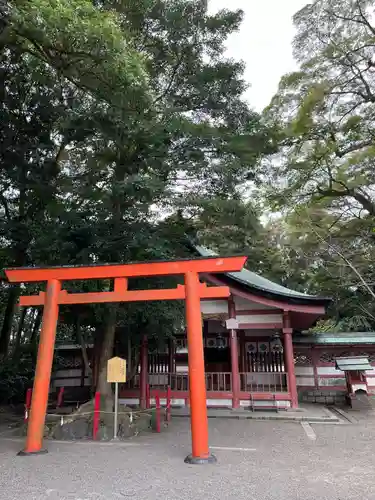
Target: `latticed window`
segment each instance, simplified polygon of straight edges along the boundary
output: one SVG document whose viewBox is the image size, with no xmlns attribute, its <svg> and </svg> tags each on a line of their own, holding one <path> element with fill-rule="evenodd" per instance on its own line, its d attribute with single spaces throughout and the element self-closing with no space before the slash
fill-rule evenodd
<svg viewBox="0 0 375 500">
<path fill-rule="evenodd" d="M 308 366 L 312 365 L 312 359 L 310 355 L 301 353 L 296 353 L 294 357 L 294 361 L 296 366 Z"/>
<path fill-rule="evenodd" d="M 347 357 L 354 356 L 357 354 L 352 351 L 345 351 L 340 353 L 339 353 L 334 356 L 334 360 L 337 357 Z"/>
<path fill-rule="evenodd" d="M 58 356 L 56 361 L 57 361 L 58 366 L 62 368 L 77 368 L 81 367 L 82 363 L 82 359 L 80 357 L 76 357 L 72 358 L 73 357 L 65 358 L 61 356 Z"/>
<path fill-rule="evenodd" d="M 336 356 L 331 353 L 322 353 L 319 358 L 319 361 L 323 363 L 334 363 L 334 361 Z"/>
</svg>

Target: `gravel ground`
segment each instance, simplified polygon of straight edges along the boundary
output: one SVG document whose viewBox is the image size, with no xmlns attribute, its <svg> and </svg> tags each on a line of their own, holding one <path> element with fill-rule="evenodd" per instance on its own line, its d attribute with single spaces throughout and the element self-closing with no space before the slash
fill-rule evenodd
<svg viewBox="0 0 375 500">
<path fill-rule="evenodd" d="M 248 500 L 373 500 L 375 496 L 374 463 L 375 449 L 375 415 L 354 424 L 340 425 L 326 424 L 312 425 L 309 432 L 301 424 L 287 422 L 210 419 L 210 442 L 218 459 L 218 464 L 209 466 L 193 466 L 184 464 L 183 460 L 190 450 L 189 420 L 176 418 L 166 432 L 138 437 L 124 444 L 61 443 L 48 442 L 49 454 L 30 457 L 17 457 L 16 453 L 22 446 L 21 442 L 0 437 L 0 498 L 10 500 L 116 500 L 120 499 L 149 500 L 231 499 Z"/>
</svg>

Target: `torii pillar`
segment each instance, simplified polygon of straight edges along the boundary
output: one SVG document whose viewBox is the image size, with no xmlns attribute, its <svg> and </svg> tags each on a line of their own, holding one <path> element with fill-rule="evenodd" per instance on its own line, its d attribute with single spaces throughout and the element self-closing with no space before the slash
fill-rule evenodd
<svg viewBox="0 0 375 500">
<path fill-rule="evenodd" d="M 185 463 L 194 464 L 215 463 L 216 459 L 214 455 L 210 454 L 208 436 L 208 428 L 205 375 L 202 321 L 200 298 L 200 284 L 198 274 L 193 272 L 185 273 L 186 305 L 186 319 L 187 329 L 188 351 L 189 382 L 190 404 L 192 443 L 192 454 L 185 458 Z"/>
<path fill-rule="evenodd" d="M 38 350 L 37 363 L 32 394 L 31 411 L 28 425 L 26 443 L 25 449 L 17 454 L 21 456 L 46 453 L 48 451 L 42 447 L 43 443 L 46 413 L 47 412 L 50 381 L 53 361 L 57 321 L 59 312 L 58 299 L 61 288 L 61 282 L 52 278 L 47 284 L 41 331 Z"/>
</svg>

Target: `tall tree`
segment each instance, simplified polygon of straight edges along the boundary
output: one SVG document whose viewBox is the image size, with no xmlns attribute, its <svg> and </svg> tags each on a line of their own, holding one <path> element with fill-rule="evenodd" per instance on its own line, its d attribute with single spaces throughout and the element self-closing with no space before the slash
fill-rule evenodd
<svg viewBox="0 0 375 500">
<path fill-rule="evenodd" d="M 95 117 L 99 110 L 108 109 L 108 103 L 123 113 L 137 99 L 147 101 L 147 82 L 141 59 L 130 46 L 116 16 L 101 10 L 88 1 L 76 2 L 66 0 L 57 2 L 18 2 L 11 4 L 0 40 L 1 49 L 0 72 L 2 81 L 0 113 L 3 125 L 0 133 L 3 146 L 0 155 L 2 167 L 0 175 L 0 209 L 2 213 L 0 233 L 3 240 L 5 264 L 18 266 L 35 263 L 32 247 L 45 230 L 45 223 L 64 209 L 59 202 L 64 196 L 69 156 L 75 148 L 87 146 L 87 139 L 93 137 L 101 124 Z M 18 296 L 18 287 L 10 287 L 0 337 L 0 353 L 7 353 L 15 306 Z"/>
<path fill-rule="evenodd" d="M 284 235 L 296 252 L 300 251 L 300 256 L 296 255 L 292 265 L 303 264 L 305 276 L 316 291 L 317 286 L 338 298 L 336 315 L 361 314 L 358 307 L 359 296 L 372 315 L 371 297 L 367 294 L 353 269 L 340 256 L 339 252 L 346 256 L 368 283 L 373 283 L 371 262 L 374 255 L 373 227 L 375 214 L 374 178 L 374 110 L 375 94 L 374 57 L 375 49 L 373 15 L 373 2 L 365 0 L 316 0 L 299 11 L 294 17 L 297 33 L 294 42 L 294 53 L 300 65 L 299 70 L 282 78 L 277 93 L 264 113 L 265 122 L 278 128 L 280 148 L 278 154 L 267 159 L 259 171 L 260 178 L 267 181 L 271 188 L 264 187 L 263 192 L 273 208 L 287 217 Z M 309 257 L 306 261 L 306 248 Z"/>
<path fill-rule="evenodd" d="M 14 9 L 4 37 L 3 72 L 6 79 L 3 118 L 13 132 L 4 137 L 10 145 L 8 156 L 4 156 L 3 201 L 4 224 L 2 231 L 8 266 L 12 264 L 16 243 L 22 243 L 22 263 L 45 265 L 165 259 L 188 255 L 182 242 L 185 232 L 203 228 L 198 223 L 218 206 L 231 211 L 231 221 L 238 214 L 251 213 L 251 208 L 241 205 L 243 185 L 252 180 L 255 166 L 263 152 L 272 148 L 272 138 L 255 113 L 249 110 L 241 97 L 245 87 L 242 64 L 224 57 L 226 37 L 239 27 L 243 13 L 226 11 L 210 16 L 203 2 L 197 0 L 100 2 L 73 1 L 39 2 L 19 2 Z M 119 328 L 139 339 L 142 334 L 169 335 L 182 326 L 182 310 L 166 304 L 78 308 L 63 311 L 71 335 L 78 315 L 83 328 L 94 330 L 94 341 L 101 349 L 99 385 L 102 393 L 111 399 L 110 387 L 106 384 L 105 371 Z M 30 335 L 34 346 L 39 326 L 39 315 Z M 99 290 L 109 289 L 112 283 L 89 283 Z M 157 280 L 147 286 L 165 286 L 165 282 Z M 73 284 L 86 291 L 88 284 Z M 21 207 L 26 210 L 26 216 L 20 218 Z M 245 227 L 251 227 L 250 214 Z M 161 329 L 154 324 L 158 316 Z M 16 142 L 12 133 L 23 139 Z M 131 286 L 146 286 L 134 281 Z M 227 224 L 224 217 L 218 223 Z"/>
<path fill-rule="evenodd" d="M 151 2 L 118 3 L 114 5 L 123 23 L 124 29 L 134 34 L 133 43 L 137 50 L 147 55 L 146 63 L 151 91 L 154 96 L 153 107 L 147 114 L 140 106 L 139 114 L 128 116 L 126 123 L 114 112 L 106 127 L 107 132 L 95 144 L 89 157 L 84 151 L 78 162 L 86 172 L 85 182 L 77 183 L 78 204 L 81 212 L 80 221 L 90 220 L 92 230 L 96 232 L 95 242 L 91 249 L 98 259 L 108 261 L 145 260 L 177 256 L 181 250 L 176 233 L 176 227 L 157 223 L 159 218 L 179 208 L 185 216 L 200 210 L 207 201 L 215 196 L 230 197 L 237 193 L 238 186 L 249 174 L 267 143 L 266 134 L 259 123 L 259 117 L 248 110 L 241 96 L 245 87 L 242 78 L 243 65 L 224 59 L 224 42 L 229 33 L 238 27 L 242 13 L 225 11 L 211 17 L 201 1 L 156 1 Z M 102 342 L 109 347 L 102 354 L 101 369 L 101 393 L 109 392 L 105 385 L 105 365 L 115 338 L 113 324 L 122 319 L 114 314 L 107 316 Z M 161 305 L 158 311 L 167 313 L 167 306 Z M 116 308 L 120 315 L 123 308 Z M 92 201 L 101 199 L 101 204 Z M 166 234 L 167 226 L 171 232 Z"/>
<path fill-rule="evenodd" d="M 330 200 L 330 208 L 347 213 L 375 216 L 374 186 L 374 118 L 375 84 L 374 73 L 375 27 L 372 23 L 373 2 L 366 0 L 345 1 L 331 0 L 316 0 L 297 13 L 294 18 L 298 33 L 294 41 L 295 55 L 300 63 L 299 71 L 283 76 L 278 91 L 264 115 L 280 128 L 283 149 L 280 161 L 273 164 L 266 174 L 275 178 L 276 197 L 281 196 L 282 203 L 296 203 L 323 199 Z"/>
</svg>

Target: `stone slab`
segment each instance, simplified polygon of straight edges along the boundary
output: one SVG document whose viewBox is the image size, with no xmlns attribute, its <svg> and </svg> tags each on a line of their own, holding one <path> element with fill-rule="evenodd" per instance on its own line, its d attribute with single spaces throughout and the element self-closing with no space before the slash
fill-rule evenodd
<svg viewBox="0 0 375 500">
<path fill-rule="evenodd" d="M 275 412 L 271 411 L 264 411 L 256 410 L 256 411 L 229 409 L 215 409 L 211 408 L 207 410 L 208 418 L 224 418 L 245 420 L 243 419 L 264 420 L 291 421 L 303 422 L 322 423 L 326 422 L 333 423 L 340 423 L 340 418 L 329 411 L 327 408 L 314 405 L 316 408 L 303 408 L 296 410 L 291 410 Z M 172 409 L 172 417 L 190 417 L 190 412 L 189 408 L 181 408 L 179 409 Z"/>
</svg>

